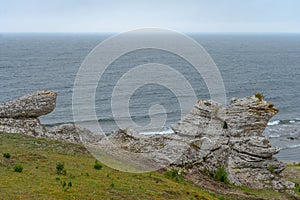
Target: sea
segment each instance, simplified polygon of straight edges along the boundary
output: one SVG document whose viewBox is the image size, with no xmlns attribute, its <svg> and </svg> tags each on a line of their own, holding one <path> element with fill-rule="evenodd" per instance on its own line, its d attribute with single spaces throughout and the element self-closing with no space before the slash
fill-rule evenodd
<svg viewBox="0 0 300 200">
<path fill-rule="evenodd" d="M 300 162 L 300 34 L 274 34 L 260 33 L 243 34 L 229 33 L 219 34 L 187 33 L 187 35 L 203 46 L 212 58 L 220 71 L 225 87 L 227 103 L 234 97 L 243 97 L 252 95 L 258 92 L 263 93 L 266 101 L 270 101 L 281 111 L 272 118 L 263 134 L 270 139 L 271 143 L 281 149 L 280 153 L 276 155 L 278 159 L 288 163 Z M 45 116 L 40 117 L 42 123 L 51 126 L 63 123 L 73 123 L 72 102 L 72 97 L 75 78 L 82 63 L 87 56 L 99 43 L 116 34 L 112 33 L 0 33 L 0 102 L 5 102 L 39 90 L 45 89 L 58 92 L 57 105 L 53 112 Z M 136 66 L 149 63 L 159 63 L 170 66 L 183 74 L 193 87 L 198 98 L 209 99 L 210 95 L 205 82 L 200 75 L 192 70 L 189 62 L 171 53 L 155 49 L 142 49 L 123 55 L 113 62 L 104 74 L 97 87 L 95 97 L 95 103 L 97 119 L 105 132 L 110 132 L 118 128 L 111 108 L 112 90 L 124 73 Z M 172 133 L 170 126 L 180 120 L 181 113 L 177 97 L 171 90 L 156 84 L 146 84 L 135 90 L 130 99 L 129 105 L 130 115 L 133 121 L 141 126 L 146 125 L 152 120 L 149 111 L 151 106 L 159 104 L 164 107 L 165 113 L 154 113 L 158 115 L 166 116 L 164 127 L 159 133 Z"/>
</svg>

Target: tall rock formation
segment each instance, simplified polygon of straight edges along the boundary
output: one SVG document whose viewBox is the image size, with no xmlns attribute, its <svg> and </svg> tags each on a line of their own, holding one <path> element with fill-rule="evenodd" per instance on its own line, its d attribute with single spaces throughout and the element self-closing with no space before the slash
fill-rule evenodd
<svg viewBox="0 0 300 200">
<path fill-rule="evenodd" d="M 274 189 L 279 191 L 294 188 L 294 184 L 282 179 L 282 172 L 285 168 L 285 164 L 277 160 L 274 155 L 278 153 L 279 149 L 272 146 L 269 142 L 262 134 L 270 118 L 278 112 L 272 103 L 263 100 L 263 97 L 259 95 L 254 95 L 249 97 L 232 99 L 228 107 L 223 106 L 216 102 L 209 100 L 200 100 L 196 103 L 191 112 L 176 124 L 172 128 L 176 134 L 158 135 L 141 135 L 130 129 L 124 129 L 113 132 L 108 138 L 118 147 L 131 152 L 140 153 L 148 153 L 149 158 L 153 158 L 153 162 L 158 162 L 157 165 L 165 165 L 168 161 L 172 160 L 169 167 L 173 167 L 185 169 L 190 175 L 194 176 L 193 180 L 197 183 L 197 177 L 201 178 L 198 173 L 214 176 L 221 170 L 225 170 L 226 178 L 229 183 L 239 186 L 245 186 L 256 189 Z"/>
<path fill-rule="evenodd" d="M 175 125 L 172 127 L 175 133 L 184 137 L 192 137 L 194 138 L 190 145 L 189 153 L 184 154 L 180 159 L 184 166 L 191 166 L 190 170 L 195 172 L 199 171 L 213 175 L 221 168 L 224 168 L 227 174 L 228 181 L 232 184 L 242 186 L 242 185 L 257 189 L 267 188 L 279 190 L 286 188 L 293 188 L 293 184 L 282 179 L 281 173 L 285 168 L 285 164 L 272 157 L 279 152 L 278 148 L 272 146 L 266 138 L 262 134 L 265 129 L 270 118 L 275 115 L 278 111 L 273 104 L 264 100 L 262 95 L 258 94 L 256 95 L 239 99 L 236 98 L 232 99 L 229 106 L 225 107 L 215 102 L 202 100 L 198 101 L 190 113 Z"/>
</svg>

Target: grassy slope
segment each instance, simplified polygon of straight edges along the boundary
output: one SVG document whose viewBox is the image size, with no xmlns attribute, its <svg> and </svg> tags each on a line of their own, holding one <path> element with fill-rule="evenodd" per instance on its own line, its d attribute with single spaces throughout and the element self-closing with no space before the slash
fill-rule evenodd
<svg viewBox="0 0 300 200">
<path fill-rule="evenodd" d="M 143 174 L 137 174 L 123 173 L 104 166 L 101 170 L 94 170 L 95 159 L 88 154 L 82 146 L 43 139 L 36 139 L 16 134 L 0 134 L 0 199 L 218 199 L 209 193 L 187 183 L 180 184 L 166 178 L 161 174 L 155 172 Z M 66 176 L 56 174 L 56 163 L 63 162 L 67 172 Z M 66 191 L 63 190 L 60 181 L 72 182 L 72 187 Z M 14 166 L 20 163 L 24 168 L 22 173 L 14 172 Z M 12 155 L 9 159 L 2 157 L 2 154 L 7 152 Z"/>
<path fill-rule="evenodd" d="M 141 174 L 133 174 L 120 172 L 105 166 L 100 170 L 95 170 L 93 167 L 96 160 L 86 152 L 85 148 L 79 145 L 69 144 L 51 140 L 41 139 L 37 139 L 17 134 L 0 134 L 0 199 L 228 199 L 205 191 L 188 183 L 177 183 L 156 172 Z M 270 195 L 270 199 L 285 197 L 285 195 L 272 191 L 259 191 L 249 190 L 245 188 L 241 190 L 259 197 L 268 196 Z M 67 171 L 67 175 L 56 175 L 56 163 L 63 163 Z M 64 190 L 61 185 L 60 181 L 72 182 L 72 186 L 69 190 Z M 20 163 L 24 168 L 22 173 L 14 172 L 14 166 Z M 2 153 L 10 153 L 11 157 L 10 159 L 2 157 Z M 298 179 L 293 181 L 299 181 Z"/>
</svg>

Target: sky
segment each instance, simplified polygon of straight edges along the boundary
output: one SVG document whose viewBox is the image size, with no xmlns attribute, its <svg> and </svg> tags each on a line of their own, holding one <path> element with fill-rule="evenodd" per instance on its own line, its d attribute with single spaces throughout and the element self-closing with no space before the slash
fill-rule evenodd
<svg viewBox="0 0 300 200">
<path fill-rule="evenodd" d="M 99 0 L 0 0 L 0 32 L 122 32 L 140 28 L 152 27 L 169 29 L 182 32 L 232 32 L 283 32 L 300 33 L 300 0 L 105 0 L 107 1 Z"/>
</svg>

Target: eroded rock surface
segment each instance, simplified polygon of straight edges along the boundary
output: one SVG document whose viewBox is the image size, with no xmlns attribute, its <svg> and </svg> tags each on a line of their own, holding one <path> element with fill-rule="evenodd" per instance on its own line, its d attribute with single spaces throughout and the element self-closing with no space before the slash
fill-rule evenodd
<svg viewBox="0 0 300 200">
<path fill-rule="evenodd" d="M 190 143 L 192 148 L 180 159 L 184 160 L 184 165 L 188 165 L 190 161 L 192 164 L 191 171 L 199 171 L 214 175 L 219 168 L 224 167 L 227 173 L 228 180 L 232 184 L 240 186 L 244 185 L 256 189 L 269 188 L 271 189 L 282 190 L 286 188 L 293 188 L 293 184 L 289 182 L 282 180 L 281 172 L 285 169 L 285 165 L 272 156 L 279 152 L 278 148 L 272 146 L 266 138 L 262 134 L 265 129 L 270 118 L 279 111 L 274 108 L 272 103 L 265 101 L 254 96 L 238 99 L 233 99 L 228 107 L 222 106 L 215 102 L 202 100 L 197 102 L 190 114 L 189 114 L 177 124 L 173 126 L 173 130 L 177 134 L 185 136 L 194 136 L 195 140 Z M 197 153 L 197 156 L 191 156 Z"/>
<path fill-rule="evenodd" d="M 191 112 L 175 125 L 172 128 L 176 134 L 162 135 L 155 135 L 147 136 L 139 134 L 130 129 L 119 130 L 112 133 L 109 139 L 119 147 L 132 152 L 141 153 L 147 152 L 154 155 L 153 161 L 158 162 L 163 165 L 168 161 L 172 161 L 171 166 L 187 169 L 188 174 L 197 176 L 198 172 L 213 176 L 220 168 L 224 168 L 227 174 L 228 181 L 232 184 L 240 186 L 245 186 L 256 189 L 266 189 L 266 188 L 278 190 L 292 189 L 294 184 L 282 179 L 282 172 L 285 168 L 285 164 L 272 157 L 279 152 L 278 148 L 272 146 L 269 142 L 262 134 L 270 118 L 279 111 L 273 107 L 273 104 L 255 96 L 251 96 L 245 98 L 237 99 L 233 99 L 228 107 L 223 106 L 210 100 L 199 100 L 195 105 Z"/>
<path fill-rule="evenodd" d="M 56 101 L 57 93 L 45 90 L 42 90 L 19 98 L 15 100 L 0 104 L 0 132 L 11 133 L 22 133 L 27 135 L 39 137 L 45 134 L 46 130 L 44 126 L 40 122 L 38 118 L 40 116 L 45 115 L 53 111 L 56 105 Z"/>
<path fill-rule="evenodd" d="M 90 131 L 77 125 L 71 124 L 63 124 L 61 125 L 55 126 L 47 128 L 43 137 L 45 137 L 61 141 L 80 144 L 84 142 L 87 143 L 96 143 L 103 138 L 103 135 L 98 135 L 94 134 Z"/>
<path fill-rule="evenodd" d="M 56 105 L 56 100 L 57 94 L 58 93 L 45 90 L 42 90 L 19 98 L 15 100 L 0 104 L 0 118 L 26 119 L 31 118 L 36 118 L 40 116 L 45 115 L 53 111 Z"/>
</svg>

